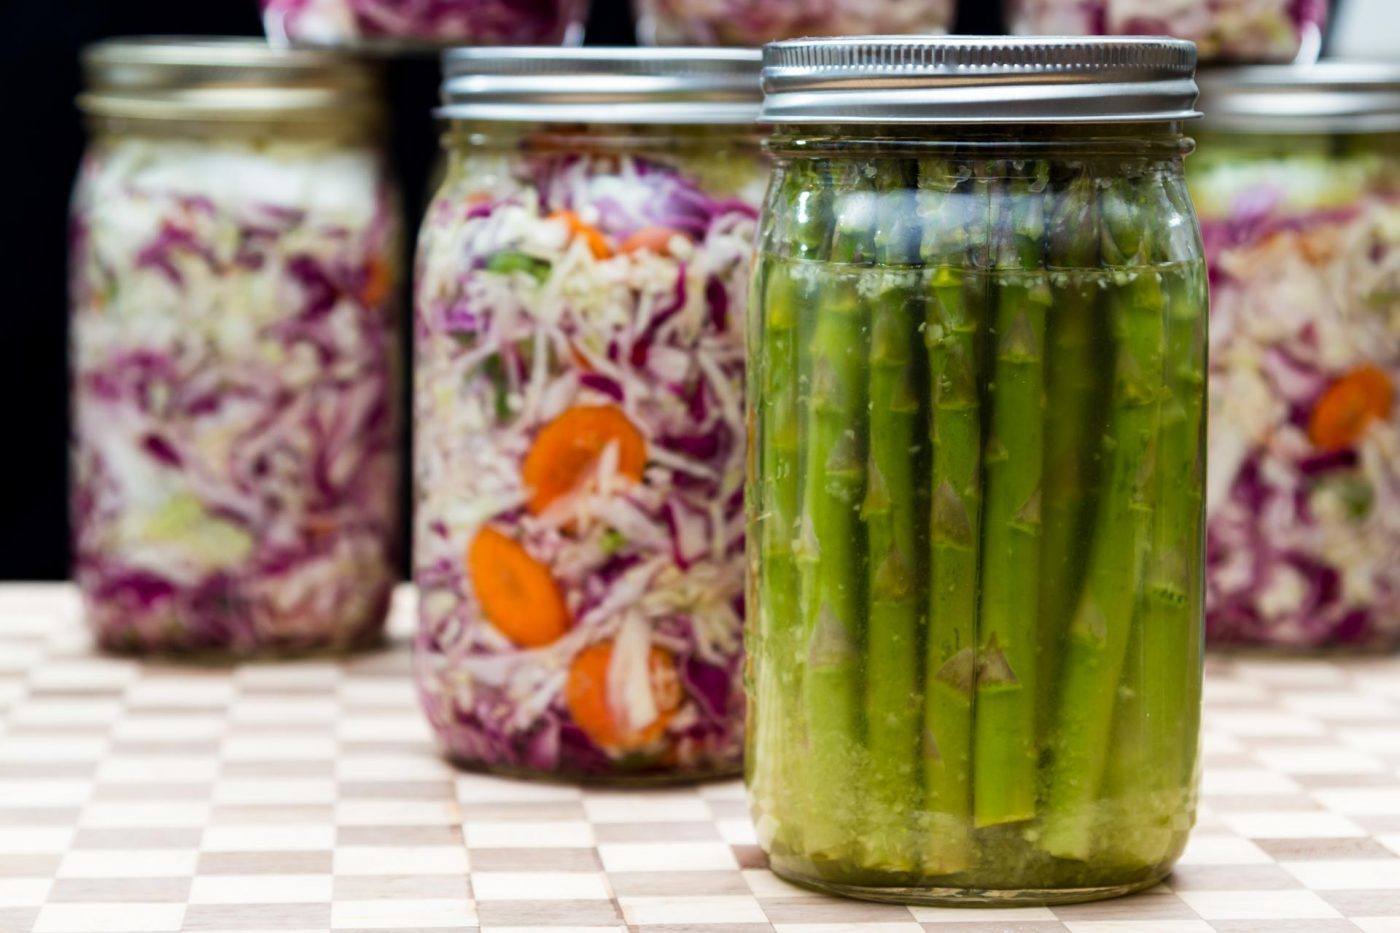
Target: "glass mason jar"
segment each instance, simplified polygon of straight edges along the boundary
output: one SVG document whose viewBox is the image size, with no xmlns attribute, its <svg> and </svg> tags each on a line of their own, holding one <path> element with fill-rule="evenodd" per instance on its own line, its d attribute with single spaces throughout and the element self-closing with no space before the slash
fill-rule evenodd
<svg viewBox="0 0 1400 933">
<path fill-rule="evenodd" d="M 639 42 L 646 45 L 705 45 L 757 47 L 771 41 L 801 37 L 882 34 L 940 34 L 948 31 L 954 18 L 956 0 L 633 0 Z"/>
<path fill-rule="evenodd" d="M 453 52 L 445 60 L 448 175 L 429 211 L 419 245 L 416 310 L 415 576 L 422 598 L 416 669 L 426 712 L 451 758 L 472 767 L 600 781 L 665 781 L 736 772 L 742 747 L 743 423 L 743 336 L 749 270 L 765 167 L 752 125 L 759 105 L 758 54 L 751 51 L 587 49 Z"/>
<path fill-rule="evenodd" d="M 260 0 L 265 31 L 272 42 L 299 46 L 389 50 L 442 47 L 452 45 L 576 45 L 581 43 L 590 0 Z"/>
<path fill-rule="evenodd" d="M 1027 35 L 1167 35 L 1196 42 L 1202 62 L 1314 62 L 1320 54 L 1324 28 L 1328 19 L 1330 0 L 1173 0 L 1164 4 L 1161 0 L 1002 0 L 1009 26 L 1016 34 Z"/>
<path fill-rule="evenodd" d="M 1328 64 L 1306 70 L 1255 68 L 1215 72 L 1202 86 L 1208 97 L 1206 132 L 1189 178 L 1201 214 L 1212 284 L 1208 509 L 1207 634 L 1214 644 L 1299 649 L 1330 647 L 1382 649 L 1400 646 L 1400 406 L 1395 397 L 1400 378 L 1400 67 Z"/>
<path fill-rule="evenodd" d="M 355 65 L 314 53 L 276 52 L 254 41 L 121 40 L 96 45 L 84 55 L 89 90 L 80 99 L 93 133 L 72 201 L 70 257 L 74 410 L 72 507 L 78 580 L 98 643 L 110 649 L 251 654 L 349 648 L 378 638 L 395 574 L 398 454 L 396 307 L 400 236 L 395 200 L 373 137 L 377 111 L 374 76 Z"/>
<path fill-rule="evenodd" d="M 747 777 L 755 825 L 774 872 L 801 884 L 859 897 L 917 903 L 1059 903 L 1117 895 L 1158 882 L 1179 855 L 1194 819 L 1201 678 L 1201 564 L 1206 282 L 1199 235 L 1183 178 L 1182 120 L 1193 117 L 1195 49 L 1177 40 L 878 39 L 781 42 L 765 49 L 765 118 L 776 125 L 770 148 L 779 158 L 762 217 L 749 340 L 749 654 L 751 661 Z"/>
</svg>

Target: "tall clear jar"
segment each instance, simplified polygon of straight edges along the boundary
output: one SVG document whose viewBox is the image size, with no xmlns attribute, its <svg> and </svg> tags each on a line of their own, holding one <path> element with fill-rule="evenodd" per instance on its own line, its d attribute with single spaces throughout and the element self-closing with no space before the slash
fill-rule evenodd
<svg viewBox="0 0 1400 933">
<path fill-rule="evenodd" d="M 418 258 L 415 365 L 415 575 L 421 599 L 416 671 L 424 707 L 449 757 L 469 767 L 596 781 L 668 781 L 736 772 L 742 747 L 743 458 L 745 453 L 743 336 L 750 260 L 765 172 L 753 125 L 760 95 L 756 51 L 586 50 L 455 51 L 446 58 L 447 179 L 427 212 Z"/>
<path fill-rule="evenodd" d="M 763 213 L 749 336 L 749 650 L 751 662 L 747 779 L 754 822 L 774 872 L 797 883 L 857 897 L 913 903 L 1063 903 L 1122 894 L 1160 881 L 1180 854 L 1194 818 L 1201 680 L 1203 458 L 1206 280 L 1200 237 L 1183 178 L 1183 120 L 1194 117 L 1193 46 L 1170 40 L 882 39 L 781 42 L 765 49 L 765 109 L 778 161 Z"/>
<path fill-rule="evenodd" d="M 438 48 L 457 45 L 486 46 L 523 45 L 576 45 L 581 42 L 591 0 L 260 0 L 265 32 L 273 44 L 362 51 L 394 51 Z"/>
<path fill-rule="evenodd" d="M 1384 650 L 1400 646 L 1400 405 L 1395 398 L 1400 379 L 1400 68 L 1391 65 L 1327 64 L 1306 70 L 1255 68 L 1213 72 L 1203 84 L 1208 117 L 1189 179 L 1202 219 L 1212 280 L 1207 633 L 1212 643 L 1294 650 L 1325 648 Z"/>
<path fill-rule="evenodd" d="M 376 143 L 377 109 L 374 76 L 353 64 L 312 53 L 278 53 L 255 41 L 150 40 L 104 42 L 85 53 L 88 90 L 80 100 L 92 133 L 72 202 L 70 255 L 74 413 L 72 506 L 77 579 L 98 644 L 114 650 L 275 654 L 354 647 L 378 638 L 395 574 L 398 455 L 396 314 L 400 235 L 397 207 Z"/>
<path fill-rule="evenodd" d="M 651 45 L 685 45 L 759 47 L 767 42 L 806 36 L 830 36 L 886 34 L 939 34 L 948 32 L 954 19 L 956 0 L 633 0 L 639 43 Z"/>
<path fill-rule="evenodd" d="M 1012 32 L 1024 35 L 1164 35 L 1196 42 L 1202 63 L 1313 63 L 1319 58 L 1332 0 L 1109 0 L 1002 0 L 1007 20 Z"/>
</svg>

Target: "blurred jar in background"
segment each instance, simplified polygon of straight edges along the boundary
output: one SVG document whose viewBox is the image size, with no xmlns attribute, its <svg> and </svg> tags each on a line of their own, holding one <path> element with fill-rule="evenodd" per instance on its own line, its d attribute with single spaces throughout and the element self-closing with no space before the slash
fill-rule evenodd
<svg viewBox="0 0 1400 933">
<path fill-rule="evenodd" d="M 1382 648 L 1400 645 L 1400 357 L 1400 66 L 1326 63 L 1310 69 L 1252 68 L 1205 73 L 1202 83 L 1207 124 L 1188 175 L 1202 221 L 1212 280 L 1208 508 L 1208 634 L 1215 644 L 1250 644 L 1292 649 L 1332 646 Z"/>
<path fill-rule="evenodd" d="M 657 45 L 706 45 L 755 47 L 771 41 L 807 36 L 832 36 L 874 34 L 931 34 L 948 32 L 954 17 L 956 0 L 633 0 L 639 43 Z"/>
<path fill-rule="evenodd" d="M 1167 35 L 1197 42 L 1201 62 L 1314 62 L 1320 53 L 1323 27 L 1327 19 L 1330 0 L 1003 0 L 1009 25 L 1014 33 L 1025 35 Z"/>
<path fill-rule="evenodd" d="M 272 43 L 316 47 L 392 49 L 454 45 L 575 45 L 581 42 L 590 0 L 261 0 L 265 30 Z"/>
<path fill-rule="evenodd" d="M 394 574 L 398 456 L 395 313 L 401 235 L 396 200 L 376 144 L 379 97 L 372 72 L 320 53 L 280 52 L 253 41 L 120 40 L 94 46 L 84 56 L 88 90 L 80 99 L 93 135 L 75 188 L 71 225 L 72 370 L 75 402 L 73 508 L 77 577 L 97 639 L 106 649 L 274 653 L 355 646 L 379 635 Z"/>
<path fill-rule="evenodd" d="M 1393 0 L 1346 0 L 1338 8 L 1334 25 L 1329 29 L 1328 44 L 1329 56 L 1339 58 L 1366 58 L 1391 61 L 1400 60 L 1400 5 Z"/>
<path fill-rule="evenodd" d="M 468 766 L 596 781 L 667 782 L 735 772 L 742 749 L 744 333 L 750 259 L 767 167 L 758 146 L 759 60 L 750 49 L 455 50 L 445 58 L 448 175 L 428 211 L 419 243 L 415 327 L 414 575 L 421 595 L 416 673 L 425 709 L 449 757 Z"/>
</svg>

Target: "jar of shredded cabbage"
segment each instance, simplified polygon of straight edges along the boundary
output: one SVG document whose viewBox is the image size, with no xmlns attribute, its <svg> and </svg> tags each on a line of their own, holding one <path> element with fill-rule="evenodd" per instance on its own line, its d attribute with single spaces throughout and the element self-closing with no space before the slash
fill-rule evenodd
<svg viewBox="0 0 1400 933">
<path fill-rule="evenodd" d="M 765 170 L 753 127 L 759 95 L 757 53 L 748 51 L 587 49 L 452 52 L 445 58 L 448 175 L 429 209 L 420 240 L 416 289 L 415 404 L 415 577 L 421 596 L 416 672 L 425 709 L 449 757 L 469 767 L 598 781 L 666 781 L 734 772 L 742 747 L 743 460 L 745 448 L 743 339 L 749 264 Z"/>
<path fill-rule="evenodd" d="M 768 42 L 799 37 L 884 34 L 941 34 L 950 30 L 957 0 L 632 0 L 641 44 L 758 47 Z"/>
<path fill-rule="evenodd" d="M 1011 31 L 1024 35 L 1165 35 L 1196 42 L 1202 62 L 1314 62 L 1319 55 L 1331 0 L 1107 0 L 1002 0 Z"/>
<path fill-rule="evenodd" d="M 479 46 L 580 44 L 590 0 L 260 0 L 265 30 L 273 44 L 378 51 L 426 49 L 455 45 Z"/>
<path fill-rule="evenodd" d="M 70 255 L 74 410 L 72 510 L 78 580 L 98 643 L 115 650 L 275 654 L 356 647 L 378 637 L 395 573 L 398 407 L 395 327 L 400 229 L 395 200 L 374 140 L 376 88 L 372 75 L 356 65 L 315 53 L 278 52 L 252 41 L 120 40 L 94 46 L 84 56 L 89 90 L 79 99 L 92 131 L 72 202 Z"/>
<path fill-rule="evenodd" d="M 1063 903 L 1120 895 L 1159 882 L 1181 853 L 1194 819 L 1201 692 L 1206 269 L 1184 178 L 1182 121 L 1195 117 L 1194 47 L 1168 39 L 876 39 L 778 42 L 765 48 L 765 110 L 777 163 L 762 217 L 749 336 L 749 751 L 745 764 L 754 823 L 774 872 L 803 885 L 859 897 L 908 903 Z"/>
<path fill-rule="evenodd" d="M 1208 117 L 1199 158 L 1192 164 L 1191 187 L 1202 217 L 1212 285 L 1210 390 L 1211 404 L 1208 503 L 1208 638 L 1217 645 L 1254 645 L 1296 650 L 1329 647 L 1380 649 L 1400 646 L 1400 322 L 1400 68 L 1388 65 L 1326 64 L 1308 70 L 1256 68 L 1215 72 L 1203 83 Z"/>
</svg>

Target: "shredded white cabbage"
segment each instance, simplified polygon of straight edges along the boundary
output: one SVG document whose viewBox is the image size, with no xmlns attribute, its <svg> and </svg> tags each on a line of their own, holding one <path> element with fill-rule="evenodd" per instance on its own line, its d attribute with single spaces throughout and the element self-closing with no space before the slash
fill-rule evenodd
<svg viewBox="0 0 1400 933">
<path fill-rule="evenodd" d="M 477 154 L 456 169 L 432 205 L 420 244 L 417 319 L 416 577 L 424 595 L 419 650 L 431 675 L 422 686 L 428 713 L 454 755 L 490 765 L 593 773 L 623 768 L 711 771 L 732 769 L 740 751 L 743 540 L 743 333 L 749 258 L 763 182 L 758 155 L 721 147 L 700 156 Z M 506 535 L 567 605 L 569 629 L 547 645 L 515 645 L 502 630 L 530 623 L 535 590 L 517 607 L 466 566 L 467 553 L 485 526 Z M 545 430 L 571 422 L 581 426 L 552 457 L 549 499 L 526 478 L 526 462 Z M 579 664 L 605 650 L 606 684 Z M 646 247 L 630 247 L 629 236 L 656 228 Z"/>
<path fill-rule="evenodd" d="M 370 149 L 260 139 L 192 140 L 130 134 L 100 140 L 83 165 L 73 204 L 73 334 L 76 417 L 74 445 L 77 575 L 101 641 L 112 646 L 252 651 L 355 642 L 379 625 L 392 576 L 396 474 L 393 273 L 399 236 L 379 158 Z"/>
</svg>

